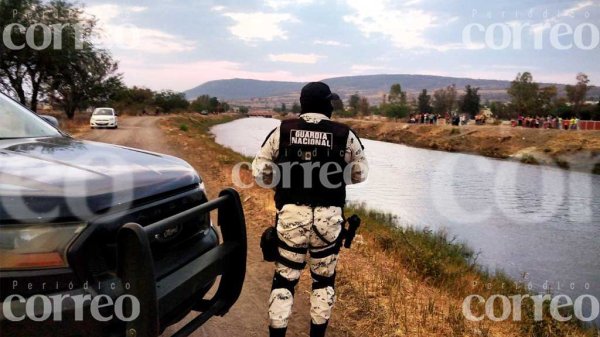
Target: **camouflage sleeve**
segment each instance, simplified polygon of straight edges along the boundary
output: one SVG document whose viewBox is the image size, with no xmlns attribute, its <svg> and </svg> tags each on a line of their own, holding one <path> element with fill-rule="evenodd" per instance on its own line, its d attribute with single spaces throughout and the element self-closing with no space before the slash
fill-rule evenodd
<svg viewBox="0 0 600 337">
<path fill-rule="evenodd" d="M 357 135 L 352 131 L 350 131 L 347 142 L 346 148 L 345 159 L 348 164 L 351 165 L 351 180 L 353 184 L 359 183 L 365 181 L 368 175 L 368 168 L 369 170 L 367 159 L 364 153 L 364 148 Z"/>
<path fill-rule="evenodd" d="M 256 180 L 262 182 L 266 185 L 270 185 L 273 177 L 273 169 L 274 161 L 277 157 L 279 152 L 279 135 L 280 137 L 279 127 L 277 127 L 269 134 L 263 143 L 252 164 L 252 173 Z"/>
</svg>

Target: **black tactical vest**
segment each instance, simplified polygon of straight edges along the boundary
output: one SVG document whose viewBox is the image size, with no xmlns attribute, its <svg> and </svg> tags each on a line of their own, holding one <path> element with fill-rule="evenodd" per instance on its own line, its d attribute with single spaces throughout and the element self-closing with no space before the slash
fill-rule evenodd
<svg viewBox="0 0 600 337">
<path fill-rule="evenodd" d="M 314 206 L 333 206 L 344 207 L 346 195 L 344 176 L 344 170 L 347 164 L 344 158 L 350 129 L 342 124 L 327 120 L 322 120 L 318 123 L 309 123 L 301 119 L 284 120 L 280 127 L 279 153 L 276 163 L 279 169 L 279 174 L 275 197 L 276 206 L 279 210 L 286 204 L 292 204 Z"/>
</svg>

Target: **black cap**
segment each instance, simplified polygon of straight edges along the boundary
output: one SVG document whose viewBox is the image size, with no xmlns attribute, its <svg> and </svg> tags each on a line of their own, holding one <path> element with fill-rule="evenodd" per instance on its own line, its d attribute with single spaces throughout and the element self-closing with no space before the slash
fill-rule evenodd
<svg viewBox="0 0 600 337">
<path fill-rule="evenodd" d="M 322 82 L 310 82 L 303 87 L 301 91 L 300 101 L 301 105 L 301 113 L 305 113 L 312 112 L 321 113 L 329 117 L 331 116 L 333 109 L 331 102 L 333 100 L 340 100 L 339 96 L 331 91 L 328 85 Z"/>
</svg>

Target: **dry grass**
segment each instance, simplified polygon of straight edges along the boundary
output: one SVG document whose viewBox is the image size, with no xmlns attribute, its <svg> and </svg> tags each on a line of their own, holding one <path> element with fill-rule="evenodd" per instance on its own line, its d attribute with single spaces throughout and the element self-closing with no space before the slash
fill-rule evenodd
<svg viewBox="0 0 600 337">
<path fill-rule="evenodd" d="M 492 294 L 504 294 L 508 295 L 524 293 L 513 281 L 501 275 L 491 276 L 476 266 L 476 255 L 464 245 L 442 233 L 398 227 L 395 217 L 370 211 L 359 205 L 347 208 L 347 214 L 358 213 L 364 221 L 352 249 L 342 251 L 338 269 L 337 290 L 337 302 L 332 321 L 330 335 L 341 336 L 511 336 L 533 336 L 537 337 L 564 336 L 596 336 L 595 331 L 585 331 L 575 323 L 558 323 L 546 317 L 543 322 L 533 322 L 530 316 L 531 308 L 526 306 L 524 310 L 526 318 L 523 322 L 494 322 L 487 320 L 480 322 L 472 322 L 465 319 L 462 313 L 462 301 L 468 294 L 479 294 L 486 298 Z M 210 178 L 205 182 L 213 193 L 223 186 L 232 185 L 231 169 L 234 164 L 249 159 L 215 143 L 208 131 L 212 125 L 233 120 L 237 116 L 215 117 L 206 117 L 189 115 L 167 119 L 164 128 L 171 141 L 176 144 L 186 159 Z M 258 238 L 264 227 L 271 223 L 275 209 L 271 192 L 254 187 L 240 190 L 245 209 L 249 236 Z M 298 293 L 308 292 L 311 286 L 306 270 L 299 287 Z M 252 181 L 251 173 L 244 168 L 241 173 L 242 180 L 247 183 Z M 199 148 L 203 149 L 200 157 L 194 154 Z M 481 306 L 473 309 L 478 313 L 484 310 Z"/>
<path fill-rule="evenodd" d="M 54 117 L 58 119 L 60 127 L 60 129 L 74 136 L 77 136 L 81 134 L 86 130 L 89 129 L 90 114 L 86 113 L 76 113 L 73 119 L 68 119 L 65 113 L 61 111 L 53 111 L 49 112 L 40 113 L 44 115 L 49 115 Z"/>
<path fill-rule="evenodd" d="M 343 253 L 339 289 L 341 307 L 354 319 L 343 322 L 352 325 L 356 323 L 361 331 L 376 331 L 379 336 L 596 336 L 595 331 L 582 328 L 577 322 L 559 323 L 551 319 L 546 309 L 544 321 L 534 322 L 532 318 L 533 307 L 529 301 L 523 305 L 523 322 L 494 322 L 487 320 L 472 322 L 465 319 L 462 313 L 462 301 L 467 295 L 478 294 L 486 298 L 495 294 L 508 296 L 527 293 L 521 283 L 517 283 L 502 274 L 491 276 L 477 266 L 475 255 L 468 247 L 443 233 L 399 227 L 393 216 L 370 211 L 359 205 L 348 209 L 359 214 L 363 220 L 358 246 Z M 477 316 L 483 312 L 483 306 L 472 308 Z M 496 308 L 498 316 L 501 308 Z"/>
</svg>

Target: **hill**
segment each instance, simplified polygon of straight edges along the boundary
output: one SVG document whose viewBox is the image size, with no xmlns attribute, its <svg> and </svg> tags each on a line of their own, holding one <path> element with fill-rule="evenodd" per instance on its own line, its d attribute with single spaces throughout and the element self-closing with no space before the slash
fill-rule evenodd
<svg viewBox="0 0 600 337">
<path fill-rule="evenodd" d="M 185 91 L 187 99 L 194 99 L 199 96 L 204 95 L 216 96 L 221 99 L 230 100 L 250 99 L 257 97 L 268 97 L 288 94 L 291 92 L 299 92 L 304 83 L 296 82 L 272 81 L 265 81 L 249 79 L 239 79 L 216 80 L 207 82 L 189 90 Z"/>
<path fill-rule="evenodd" d="M 506 90 L 510 85 L 510 81 L 451 77 L 427 75 L 393 74 L 350 76 L 325 79 L 321 80 L 326 83 L 344 99 L 356 92 L 368 97 L 374 102 L 380 100 L 382 94 L 388 92 L 391 85 L 398 82 L 410 95 L 417 95 L 423 88 L 431 92 L 435 90 L 452 84 L 456 85 L 457 89 L 461 90 L 467 85 L 479 87 L 483 99 L 498 100 L 508 100 Z M 280 100 L 284 102 L 297 100 L 300 90 L 305 83 L 301 82 L 266 81 L 246 79 L 227 79 L 207 82 L 185 92 L 188 99 L 193 99 L 204 94 L 214 96 L 226 100 L 248 100 L 256 98 L 268 98 L 272 101 Z M 596 97 L 600 95 L 600 88 L 593 88 L 590 93 L 590 97 Z M 564 94 L 564 84 L 556 84 L 560 94 Z M 542 86 L 551 85 L 548 83 L 542 83 Z"/>
</svg>

